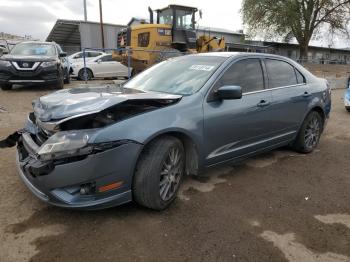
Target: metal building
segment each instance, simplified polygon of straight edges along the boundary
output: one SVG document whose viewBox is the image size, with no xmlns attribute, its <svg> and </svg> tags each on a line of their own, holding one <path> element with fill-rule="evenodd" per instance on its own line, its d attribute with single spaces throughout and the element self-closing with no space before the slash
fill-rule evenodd
<svg viewBox="0 0 350 262">
<path fill-rule="evenodd" d="M 87 21 L 67 20 L 60 19 L 56 21 L 56 22 L 48 36 L 46 40 L 49 41 L 53 41 L 57 43 L 61 46 L 63 50 L 69 54 L 80 51 L 84 48 L 95 48 L 102 49 L 102 43 L 100 23 Z M 104 35 L 105 49 L 111 49 L 116 48 L 117 44 L 117 33 L 127 26 L 121 25 L 104 23 L 103 27 L 104 29 Z"/>
</svg>

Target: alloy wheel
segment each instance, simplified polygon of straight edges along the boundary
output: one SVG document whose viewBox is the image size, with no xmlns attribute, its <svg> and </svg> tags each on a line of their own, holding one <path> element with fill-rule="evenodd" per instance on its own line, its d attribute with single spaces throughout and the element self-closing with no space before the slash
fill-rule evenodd
<svg viewBox="0 0 350 262">
<path fill-rule="evenodd" d="M 314 148 L 317 144 L 319 140 L 321 128 L 321 125 L 319 119 L 315 116 L 311 118 L 305 129 L 305 133 L 304 137 L 305 145 L 307 148 Z"/>
<path fill-rule="evenodd" d="M 160 196 L 163 201 L 167 201 L 175 195 L 180 184 L 181 179 L 183 174 L 183 170 L 184 162 L 181 152 L 178 148 L 171 148 L 167 156 L 163 162 L 162 167 L 159 186 L 160 188 Z"/>
</svg>

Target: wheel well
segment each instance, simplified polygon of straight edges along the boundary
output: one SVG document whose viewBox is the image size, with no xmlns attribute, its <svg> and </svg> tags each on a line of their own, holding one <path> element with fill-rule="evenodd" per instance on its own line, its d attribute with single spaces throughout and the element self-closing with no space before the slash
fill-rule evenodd
<svg viewBox="0 0 350 262">
<path fill-rule="evenodd" d="M 316 107 L 315 107 L 310 111 L 315 111 L 319 113 L 323 120 L 324 122 L 325 118 L 325 114 L 322 108 L 318 106 Z"/>
<path fill-rule="evenodd" d="M 323 122 L 322 131 L 323 131 L 325 119 L 326 117 L 324 112 L 322 108 L 318 106 L 316 107 L 314 107 L 310 112 L 314 111 L 318 113 L 319 113 L 319 114 L 322 118 Z"/>
<path fill-rule="evenodd" d="M 152 142 L 164 136 L 172 136 L 179 139 L 182 143 L 184 147 L 186 160 L 185 163 L 185 173 L 188 175 L 197 175 L 198 173 L 198 163 L 199 165 L 198 156 L 198 151 L 196 145 L 191 138 L 187 135 L 183 133 L 179 132 L 168 132 L 157 136 L 150 141 L 148 141 L 146 145 L 143 147 L 145 148 Z M 141 152 L 140 156 L 143 153 Z"/>
</svg>

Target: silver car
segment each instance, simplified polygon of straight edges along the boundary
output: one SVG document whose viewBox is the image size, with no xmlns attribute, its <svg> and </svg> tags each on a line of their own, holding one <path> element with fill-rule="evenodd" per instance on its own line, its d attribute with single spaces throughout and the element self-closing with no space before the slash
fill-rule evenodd
<svg viewBox="0 0 350 262">
<path fill-rule="evenodd" d="M 30 114 L 25 129 L 12 135 L 1 143 L 11 146 L 17 142 L 17 163 L 20 176 L 31 191 L 43 201 L 61 207 L 85 209 L 100 209 L 118 205 L 134 200 L 141 205 L 158 210 L 167 208 L 175 198 L 184 175 L 199 175 L 206 168 L 240 160 L 283 146 L 289 146 L 301 153 L 310 153 L 315 149 L 330 113 L 331 105 L 330 89 L 326 80 L 317 78 L 296 62 L 280 56 L 246 53 L 226 53 L 222 52 L 192 55 L 174 58 L 156 65 L 138 75 L 120 87 L 66 89 L 42 97 L 34 102 L 34 112 Z"/>
</svg>

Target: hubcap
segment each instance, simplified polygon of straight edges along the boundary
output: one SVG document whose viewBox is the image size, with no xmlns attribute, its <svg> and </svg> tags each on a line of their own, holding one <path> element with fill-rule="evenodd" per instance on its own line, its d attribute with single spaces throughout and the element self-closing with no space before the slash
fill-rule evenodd
<svg viewBox="0 0 350 262">
<path fill-rule="evenodd" d="M 179 186 L 182 175 L 183 169 L 183 159 L 179 149 L 177 148 L 171 148 L 166 158 L 163 162 L 161 174 L 160 179 L 160 196 L 163 201 L 166 201 L 172 198 L 176 192 Z"/>
<path fill-rule="evenodd" d="M 319 139 L 320 131 L 320 123 L 318 118 L 317 117 L 313 117 L 309 122 L 306 127 L 305 132 L 304 141 L 305 139 L 305 145 L 309 148 L 314 148 L 317 144 Z"/>
</svg>

